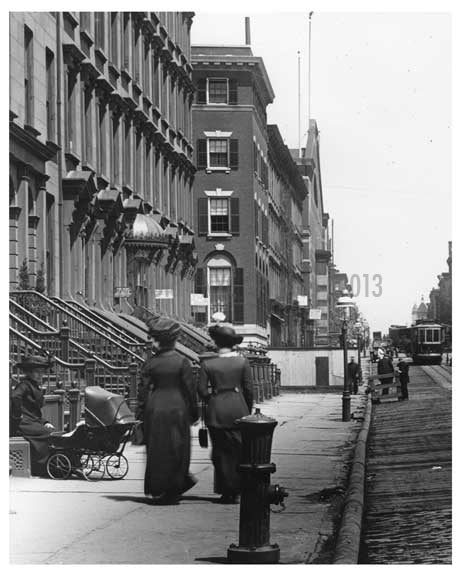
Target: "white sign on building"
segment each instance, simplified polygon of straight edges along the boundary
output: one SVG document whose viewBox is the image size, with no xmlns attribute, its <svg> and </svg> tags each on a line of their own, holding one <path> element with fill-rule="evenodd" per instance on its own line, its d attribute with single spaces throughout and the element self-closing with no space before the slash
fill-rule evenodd
<svg viewBox="0 0 461 576">
<path fill-rule="evenodd" d="M 209 305 L 209 298 L 204 296 L 203 294 L 195 293 L 191 293 L 190 296 L 190 302 L 191 306 L 201 306 L 201 307 L 205 306 L 205 307 Z"/>
<path fill-rule="evenodd" d="M 308 305 L 308 296 L 306 295 L 297 295 L 297 297 L 298 305 L 302 307 L 307 307 Z"/>
<path fill-rule="evenodd" d="M 155 299 L 173 299 L 173 290 L 171 289 L 155 289 Z"/>
<path fill-rule="evenodd" d="M 322 313 L 321 309 L 311 309 L 309 312 L 309 319 L 312 320 L 320 320 L 321 318 L 321 313 Z"/>
</svg>

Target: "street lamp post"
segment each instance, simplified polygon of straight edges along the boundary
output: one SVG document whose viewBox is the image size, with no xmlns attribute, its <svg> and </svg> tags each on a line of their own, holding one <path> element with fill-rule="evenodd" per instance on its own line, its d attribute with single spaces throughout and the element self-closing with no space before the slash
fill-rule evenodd
<svg viewBox="0 0 461 576">
<path fill-rule="evenodd" d="M 342 421 L 346 422 L 350 420 L 350 393 L 348 373 L 347 348 L 347 320 L 343 318 L 342 327 L 343 358 L 344 372 L 343 386 L 342 405 Z"/>
<path fill-rule="evenodd" d="M 344 374 L 343 384 L 342 405 L 342 421 L 346 422 L 350 421 L 350 404 L 351 402 L 350 397 L 351 393 L 349 384 L 347 354 L 347 328 L 350 309 L 356 305 L 348 293 L 346 289 L 340 298 L 338 298 L 337 307 L 342 316 L 342 328 L 341 332 L 342 334 L 343 354 Z"/>
</svg>

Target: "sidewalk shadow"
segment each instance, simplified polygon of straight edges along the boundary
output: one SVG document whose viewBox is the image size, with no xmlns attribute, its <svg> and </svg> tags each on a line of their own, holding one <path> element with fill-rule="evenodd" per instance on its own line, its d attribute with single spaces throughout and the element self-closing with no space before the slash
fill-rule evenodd
<svg viewBox="0 0 461 576">
<path fill-rule="evenodd" d="M 104 495 L 105 498 L 120 502 L 130 501 L 133 502 L 142 504 L 146 504 L 150 505 L 152 502 L 150 498 L 145 497 L 141 496 L 119 495 Z"/>
<path fill-rule="evenodd" d="M 142 496 L 120 495 L 106 495 L 103 497 L 116 501 L 121 502 L 130 501 L 135 503 L 151 505 L 155 504 L 151 498 L 146 497 Z M 205 501 L 215 503 L 219 500 L 215 497 L 199 496 L 189 495 L 185 495 L 181 497 L 180 501 Z"/>
<path fill-rule="evenodd" d="M 216 564 L 229 564 L 227 557 L 203 557 L 199 558 L 195 558 L 194 561 L 199 562 L 204 562 Z"/>
<path fill-rule="evenodd" d="M 205 496 L 189 495 L 186 494 L 181 497 L 181 500 L 196 501 L 204 501 L 213 503 L 217 503 L 220 499 L 216 497 Z"/>
</svg>

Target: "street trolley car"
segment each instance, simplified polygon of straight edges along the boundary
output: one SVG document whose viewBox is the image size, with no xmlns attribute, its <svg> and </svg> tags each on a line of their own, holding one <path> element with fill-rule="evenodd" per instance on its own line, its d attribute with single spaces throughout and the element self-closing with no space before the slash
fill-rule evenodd
<svg viewBox="0 0 461 576">
<path fill-rule="evenodd" d="M 431 364 L 441 364 L 442 356 L 445 346 L 446 341 L 445 326 L 436 322 L 422 321 L 411 326 L 411 354 L 413 359 L 413 363 L 422 365 Z"/>
</svg>

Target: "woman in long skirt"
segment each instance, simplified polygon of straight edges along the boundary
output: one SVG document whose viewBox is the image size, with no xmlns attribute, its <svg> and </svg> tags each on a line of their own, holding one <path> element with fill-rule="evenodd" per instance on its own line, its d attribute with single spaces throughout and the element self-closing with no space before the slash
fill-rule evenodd
<svg viewBox="0 0 461 576">
<path fill-rule="evenodd" d="M 237 503 L 240 490 L 240 478 L 238 469 L 241 459 L 241 433 L 235 424 L 235 420 L 250 414 L 253 402 L 252 383 L 250 366 L 248 360 L 231 349 L 241 340 L 230 326 L 217 325 L 210 327 L 209 332 L 218 349 L 217 355 L 202 360 L 198 393 L 206 401 L 206 422 L 210 435 L 212 446 L 212 460 L 215 471 L 215 480 L 214 491 L 222 496 L 220 500 L 223 503 Z"/>
<path fill-rule="evenodd" d="M 196 394 L 191 363 L 174 349 L 180 329 L 179 323 L 161 317 L 149 326 L 149 332 L 158 347 L 158 353 L 147 360 L 142 372 L 144 385 L 141 395 L 138 416 L 143 421 L 144 437 L 146 448 L 146 466 L 144 486 L 145 495 L 155 497 L 158 503 L 171 504 L 177 502 L 182 494 L 193 486 L 196 481 L 189 473 L 191 444 L 190 425 L 197 420 Z"/>
</svg>

